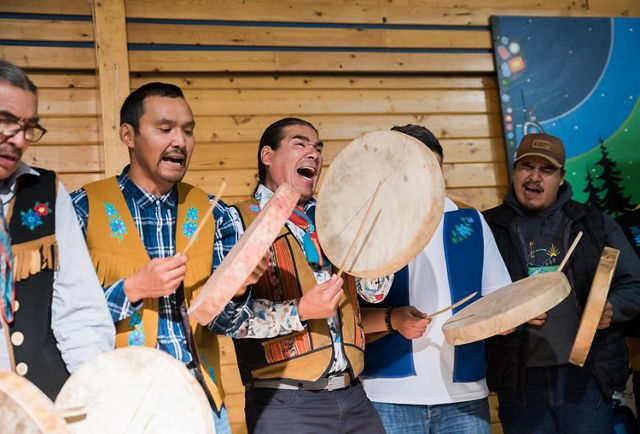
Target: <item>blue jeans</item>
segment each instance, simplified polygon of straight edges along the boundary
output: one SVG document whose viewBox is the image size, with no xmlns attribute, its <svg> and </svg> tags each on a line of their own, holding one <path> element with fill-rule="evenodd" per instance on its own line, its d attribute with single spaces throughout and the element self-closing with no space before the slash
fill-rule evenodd
<svg viewBox="0 0 640 434">
<path fill-rule="evenodd" d="M 538 368 L 527 368 L 525 389 L 522 397 L 516 397 L 510 394 L 502 393 L 498 394 L 499 404 L 499 416 L 505 433 L 528 434 L 557 433 L 584 434 L 610 434 L 612 429 L 612 408 L 611 401 L 603 398 L 599 388 L 589 368 L 582 368 L 572 365 L 565 365 L 556 367 Z"/>
<path fill-rule="evenodd" d="M 214 423 L 216 431 L 216 434 L 231 434 L 230 422 L 229 421 L 226 407 L 227 406 L 223 405 L 219 413 L 214 409 L 212 409 Z"/>
<path fill-rule="evenodd" d="M 379 414 L 387 434 L 487 434 L 491 433 L 488 399 L 484 399 L 437 405 L 412 405 L 372 402 Z"/>
</svg>

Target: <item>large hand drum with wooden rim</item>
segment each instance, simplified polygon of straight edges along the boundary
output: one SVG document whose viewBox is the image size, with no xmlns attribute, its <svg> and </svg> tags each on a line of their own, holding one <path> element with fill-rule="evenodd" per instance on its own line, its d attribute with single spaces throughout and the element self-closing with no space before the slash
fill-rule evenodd
<svg viewBox="0 0 640 434">
<path fill-rule="evenodd" d="M 62 417 L 55 411 L 53 403 L 33 384 L 24 378 L 12 372 L 0 370 L 0 433 L 23 434 L 69 434 L 70 431 Z"/>
<path fill-rule="evenodd" d="M 299 199 L 299 193 L 292 187 L 285 183 L 278 188 L 262 210 L 256 209 L 260 213 L 245 231 L 240 240 L 226 256 L 220 265 L 205 283 L 203 288 L 189 308 L 188 314 L 193 317 L 202 325 L 206 325 L 222 311 L 224 307 L 244 284 L 260 261 L 265 255 L 291 214 Z"/>
<path fill-rule="evenodd" d="M 605 247 L 600 258 L 585 307 L 569 358 L 569 362 L 575 365 L 583 367 L 596 332 L 607 298 L 610 286 L 617 263 L 620 252 L 618 249 Z"/>
<path fill-rule="evenodd" d="M 167 354 L 155 349 L 143 347 L 126 347 L 97 356 L 82 366 L 67 380 L 55 402 L 56 408 L 85 406 L 86 417 L 69 425 L 71 432 L 78 434 L 152 434 L 196 433 L 215 434 L 212 410 L 201 386 L 183 364 Z"/>
<path fill-rule="evenodd" d="M 396 272 L 417 256 L 431 238 L 441 219 L 444 206 L 445 186 L 441 169 L 434 155 L 425 144 L 415 138 L 396 131 L 378 131 L 361 136 L 350 143 L 332 162 L 324 178 L 319 191 L 316 215 L 316 224 L 321 246 L 328 259 L 336 266 L 345 265 L 344 271 L 359 277 L 379 277 Z M 371 201 L 377 189 L 377 194 L 372 205 Z M 358 236 L 364 223 L 364 231 Z M 372 213 L 368 213 L 370 204 Z"/>
<path fill-rule="evenodd" d="M 443 333 L 447 342 L 452 345 L 461 345 L 481 340 L 504 332 L 514 328 L 547 311 L 554 307 L 567 297 L 571 290 L 570 284 L 562 272 L 556 271 L 535 275 L 512 283 L 489 294 L 464 308 L 448 319 L 442 327 Z"/>
</svg>

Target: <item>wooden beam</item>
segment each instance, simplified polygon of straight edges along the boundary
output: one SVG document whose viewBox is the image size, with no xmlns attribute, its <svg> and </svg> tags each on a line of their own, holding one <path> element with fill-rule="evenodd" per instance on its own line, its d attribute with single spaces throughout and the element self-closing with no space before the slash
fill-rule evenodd
<svg viewBox="0 0 640 434">
<path fill-rule="evenodd" d="M 125 147 L 119 140 L 119 111 L 122 103 L 130 91 L 128 55 L 124 0 L 92 0 L 96 53 L 99 81 L 99 93 L 101 120 L 100 124 L 103 144 L 105 176 L 111 176 L 119 173 L 129 160 Z"/>
</svg>

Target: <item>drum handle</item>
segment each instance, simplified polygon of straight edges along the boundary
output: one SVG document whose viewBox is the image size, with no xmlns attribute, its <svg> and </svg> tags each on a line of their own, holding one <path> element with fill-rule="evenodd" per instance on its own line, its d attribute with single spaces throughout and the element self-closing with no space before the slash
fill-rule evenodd
<svg viewBox="0 0 640 434">
<path fill-rule="evenodd" d="M 372 209 L 379 191 L 382 184 L 383 180 L 380 180 L 377 185 L 375 190 L 369 200 L 369 205 L 367 210 L 355 236 L 347 252 L 340 268 L 337 275 L 339 279 L 342 274 L 349 258 L 355 246 L 356 242 L 360 236 L 363 229 L 370 213 Z M 369 228 L 369 232 L 371 230 L 373 226 Z"/>
</svg>

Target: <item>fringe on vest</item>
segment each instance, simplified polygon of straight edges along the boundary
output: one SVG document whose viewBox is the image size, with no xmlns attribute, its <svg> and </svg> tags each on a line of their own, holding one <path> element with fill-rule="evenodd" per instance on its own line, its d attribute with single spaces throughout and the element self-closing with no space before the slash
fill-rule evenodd
<svg viewBox="0 0 640 434">
<path fill-rule="evenodd" d="M 102 286 L 109 286 L 118 280 L 123 276 L 130 276 L 136 272 L 139 268 L 128 258 L 103 251 L 94 250 L 90 252 L 91 259 L 99 281 Z M 196 258 L 190 258 L 189 266 L 193 269 L 193 274 L 194 278 L 199 280 L 195 282 L 189 282 L 189 276 L 186 276 L 185 281 L 186 286 L 190 286 L 195 285 L 199 286 L 203 285 L 211 274 L 211 266 L 204 261 L 190 260 Z"/>
<path fill-rule="evenodd" d="M 91 252 L 91 259 L 99 281 L 102 286 L 109 286 L 118 280 L 123 276 L 129 276 L 133 274 L 137 271 L 137 267 L 129 258 L 111 254 L 106 252 L 93 250 Z"/>
<path fill-rule="evenodd" d="M 14 258 L 14 272 L 15 280 L 19 281 L 27 279 L 30 275 L 34 275 L 45 269 L 50 269 L 55 270 L 58 266 L 58 248 L 55 233 L 42 238 L 14 245 L 12 245 L 12 249 Z"/>
</svg>

